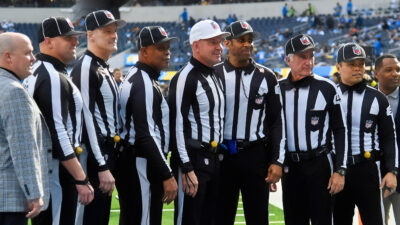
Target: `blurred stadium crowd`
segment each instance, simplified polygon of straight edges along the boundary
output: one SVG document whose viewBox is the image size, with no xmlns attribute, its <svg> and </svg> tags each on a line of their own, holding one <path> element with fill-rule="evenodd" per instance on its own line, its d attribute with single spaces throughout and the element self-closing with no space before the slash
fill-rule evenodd
<svg viewBox="0 0 400 225">
<path fill-rule="evenodd" d="M 206 4 L 223 4 L 235 3 L 258 2 L 269 2 L 273 0 L 129 0 L 126 6 L 153 6 L 176 5 L 183 5 Z M 45 0 L 2 0 L 0 3 L 0 7 L 6 6 L 21 7 L 43 7 L 47 6 L 58 7 L 70 7 L 75 4 L 76 0 L 53 0 L 49 1 Z"/>
</svg>

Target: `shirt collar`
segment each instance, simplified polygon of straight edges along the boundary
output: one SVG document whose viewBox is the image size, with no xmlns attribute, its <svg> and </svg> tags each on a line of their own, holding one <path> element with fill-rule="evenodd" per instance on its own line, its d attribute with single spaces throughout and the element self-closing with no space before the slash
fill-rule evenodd
<svg viewBox="0 0 400 225">
<path fill-rule="evenodd" d="M 4 69 L 5 70 L 14 76 L 20 81 L 22 81 L 14 72 L 3 67 L 0 67 L 0 69 Z"/>
<path fill-rule="evenodd" d="M 245 73 L 245 75 L 249 75 L 253 71 L 256 66 L 254 60 L 250 58 L 249 60 L 249 64 L 247 66 L 243 67 L 236 67 L 231 64 L 229 60 L 230 59 L 226 59 L 224 63 L 226 71 L 229 72 L 233 71 L 234 70 L 243 70 Z"/>
<path fill-rule="evenodd" d="M 346 85 L 341 82 L 340 81 L 339 86 L 342 92 L 343 93 L 349 90 L 353 90 L 359 93 L 362 93 L 366 87 L 367 83 L 367 81 L 365 80 L 362 81 L 352 86 L 350 86 Z"/>
<path fill-rule="evenodd" d="M 158 79 L 160 75 L 155 69 L 146 64 L 141 62 L 137 62 L 135 66 L 136 67 L 141 70 L 143 70 L 154 80 L 158 80 Z"/>
<path fill-rule="evenodd" d="M 302 79 L 297 81 L 293 81 L 292 73 L 290 72 L 288 75 L 288 79 L 287 77 L 288 83 L 289 85 L 295 88 L 305 87 L 310 85 L 313 79 L 313 74 L 312 74 L 309 76 L 307 76 Z"/>
<path fill-rule="evenodd" d="M 98 57 L 93 53 L 89 50 L 86 50 L 85 54 L 92 57 L 93 58 L 99 63 L 100 63 L 100 65 L 106 68 L 109 68 L 109 64 L 102 59 L 103 58 Z"/>
<path fill-rule="evenodd" d="M 52 56 L 42 53 L 38 53 L 36 56 L 37 59 L 42 61 L 46 61 L 51 63 L 57 71 L 67 73 L 66 65 L 56 58 Z"/>
<path fill-rule="evenodd" d="M 396 99 L 400 98 L 399 97 L 399 87 L 397 87 L 393 92 L 386 96 Z"/>
<path fill-rule="evenodd" d="M 199 61 L 193 57 L 191 57 L 190 62 L 193 66 L 201 72 L 202 72 L 204 76 L 208 76 L 209 74 L 213 74 L 214 72 L 214 68 L 210 67 L 207 66 L 203 64 Z"/>
</svg>

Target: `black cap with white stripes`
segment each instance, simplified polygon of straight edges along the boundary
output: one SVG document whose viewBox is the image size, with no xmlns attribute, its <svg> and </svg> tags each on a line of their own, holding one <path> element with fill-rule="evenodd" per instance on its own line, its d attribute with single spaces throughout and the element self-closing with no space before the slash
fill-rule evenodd
<svg viewBox="0 0 400 225">
<path fill-rule="evenodd" d="M 85 32 L 79 31 L 75 31 L 74 27 L 72 23 L 68 18 L 64 17 L 50 17 L 43 20 L 40 27 L 39 26 L 38 35 L 38 42 L 40 43 L 44 41 L 45 37 L 53 38 L 59 36 L 80 36 L 85 34 Z"/>
<path fill-rule="evenodd" d="M 112 13 L 106 10 L 100 10 L 98 11 L 92 12 L 87 15 L 85 21 L 86 30 L 88 30 L 92 31 L 98 28 L 100 28 L 106 26 L 110 24 L 115 23 L 117 27 L 118 30 L 126 25 L 126 21 L 117 19 L 115 19 Z"/>
<path fill-rule="evenodd" d="M 315 45 L 314 41 L 311 36 L 305 34 L 302 34 L 298 35 L 289 39 L 286 44 L 285 49 L 285 53 L 287 57 L 290 54 L 295 54 L 303 52 L 310 49 L 315 49 Z"/>
<path fill-rule="evenodd" d="M 355 59 L 366 59 L 366 54 L 363 48 L 359 45 L 355 43 L 346 43 L 339 48 L 337 55 L 337 63 L 343 62 L 347 62 L 351 61 Z"/>
<path fill-rule="evenodd" d="M 139 49 L 146 46 L 155 45 L 161 43 L 168 42 L 172 42 L 174 43 L 178 41 L 178 38 L 174 37 L 168 37 L 168 35 L 164 28 L 160 26 L 149 26 L 142 28 L 138 36 L 138 43 Z"/>
</svg>

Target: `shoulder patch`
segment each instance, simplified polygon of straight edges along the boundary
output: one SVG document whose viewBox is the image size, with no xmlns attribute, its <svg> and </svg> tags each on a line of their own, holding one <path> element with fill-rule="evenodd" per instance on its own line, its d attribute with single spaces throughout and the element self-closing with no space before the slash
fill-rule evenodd
<svg viewBox="0 0 400 225">
<path fill-rule="evenodd" d="M 390 105 L 388 105 L 388 107 L 386 109 L 386 114 L 387 116 L 391 116 L 392 115 L 392 111 Z"/>
<path fill-rule="evenodd" d="M 334 98 L 334 103 L 335 105 L 340 104 L 341 100 L 340 94 L 336 94 Z"/>
</svg>

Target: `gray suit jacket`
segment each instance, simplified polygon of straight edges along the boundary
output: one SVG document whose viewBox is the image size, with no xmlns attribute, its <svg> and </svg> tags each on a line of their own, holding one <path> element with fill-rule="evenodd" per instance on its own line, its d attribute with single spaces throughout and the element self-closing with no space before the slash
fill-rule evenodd
<svg viewBox="0 0 400 225">
<path fill-rule="evenodd" d="M 28 200 L 30 200 L 42 197 L 44 201 L 44 208 L 47 208 L 50 195 L 49 188 L 50 171 L 48 166 L 51 159 L 51 139 L 47 127 L 38 107 L 34 101 L 23 87 L 18 79 L 12 74 L 4 69 L 0 68 L 0 88 L 1 92 L 0 97 L 0 212 L 24 212 L 28 211 Z"/>
</svg>

